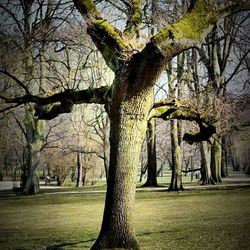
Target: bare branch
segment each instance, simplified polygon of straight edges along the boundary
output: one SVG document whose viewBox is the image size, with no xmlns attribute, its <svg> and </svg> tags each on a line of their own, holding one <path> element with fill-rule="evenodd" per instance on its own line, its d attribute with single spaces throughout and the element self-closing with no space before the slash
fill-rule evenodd
<svg viewBox="0 0 250 250">
<path fill-rule="evenodd" d="M 241 58 L 234 70 L 231 74 L 229 78 L 222 84 L 227 85 L 238 72 L 239 69 L 244 61 L 248 56 L 249 52 L 250 54 L 250 50 L 249 48 Z"/>
<path fill-rule="evenodd" d="M 6 70 L 4 70 L 0 69 L 0 73 L 1 73 L 11 78 L 12 79 L 20 86 L 25 90 L 26 94 L 30 95 L 31 94 L 29 90 L 25 84 L 16 77 L 10 73 Z"/>
<path fill-rule="evenodd" d="M 216 134 L 220 137 L 224 136 L 234 131 L 241 131 L 250 126 L 250 121 L 243 121 L 245 122 L 235 123 L 237 124 L 232 124 L 229 126 L 223 129 L 218 133 Z"/>
<path fill-rule="evenodd" d="M 23 104 L 14 104 L 16 105 L 9 106 L 5 108 L 1 109 L 0 108 L 0 113 L 3 113 L 12 109 L 19 107 L 19 106 Z M 1 95 L 0 97 L 1 99 Z"/>
</svg>

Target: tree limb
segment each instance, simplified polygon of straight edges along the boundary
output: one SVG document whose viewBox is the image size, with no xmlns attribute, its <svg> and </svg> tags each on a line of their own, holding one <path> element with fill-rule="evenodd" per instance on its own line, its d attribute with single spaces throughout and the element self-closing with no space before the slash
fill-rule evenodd
<svg viewBox="0 0 250 250">
<path fill-rule="evenodd" d="M 103 56 L 108 66 L 115 72 L 118 68 L 119 61 L 124 58 L 125 53 L 123 52 L 127 51 L 127 47 L 121 35 L 121 32 L 117 29 L 110 23 L 106 20 L 102 18 L 93 1 L 94 0 L 73 0 L 75 6 L 80 12 L 86 21 L 87 25 L 87 32 L 91 37 L 96 46 Z"/>
<path fill-rule="evenodd" d="M 149 118 L 155 117 L 165 119 L 163 120 L 176 119 L 195 121 L 199 125 L 200 131 L 198 132 L 192 132 L 190 131 L 185 133 L 182 139 L 190 144 L 196 142 L 205 141 L 209 141 L 210 137 L 216 132 L 216 126 L 214 125 L 216 121 L 214 118 L 207 113 L 201 114 L 188 104 L 182 101 L 178 101 L 174 99 L 172 100 L 165 100 L 154 104 L 152 110 L 150 111 Z"/>
<path fill-rule="evenodd" d="M 131 39 L 135 37 L 135 35 L 138 39 L 139 35 L 139 32 L 140 26 L 142 22 L 141 2 L 141 1 L 142 0 L 133 0 L 131 5 L 129 5 L 128 10 L 129 8 L 128 13 L 129 13 L 127 23 L 124 31 L 124 35 L 129 39 Z"/>
<path fill-rule="evenodd" d="M 111 92 L 109 86 L 103 86 L 98 88 L 92 89 L 87 89 L 78 91 L 74 90 L 67 90 L 63 92 L 57 93 L 50 96 L 37 96 L 29 94 L 30 95 L 26 95 L 19 97 L 13 98 L 9 98 L 0 95 L 0 98 L 5 100 L 5 103 L 14 103 L 18 105 L 29 103 L 34 103 L 36 111 L 35 115 L 37 115 L 39 119 L 52 119 L 58 115 L 63 113 L 67 113 L 71 112 L 74 104 L 91 103 L 106 104 L 109 96 Z"/>
<path fill-rule="evenodd" d="M 184 16 L 180 21 L 171 25 L 166 26 L 161 30 L 154 36 L 152 37 L 151 42 L 160 51 L 163 56 L 168 57 L 169 55 L 174 56 L 187 49 L 191 47 L 195 47 L 200 48 L 201 44 L 204 39 L 214 26 L 220 19 L 238 11 L 250 9 L 250 3 L 247 1 L 241 1 L 237 0 L 231 1 L 202 0 L 194 1 L 194 5 Z"/>
</svg>

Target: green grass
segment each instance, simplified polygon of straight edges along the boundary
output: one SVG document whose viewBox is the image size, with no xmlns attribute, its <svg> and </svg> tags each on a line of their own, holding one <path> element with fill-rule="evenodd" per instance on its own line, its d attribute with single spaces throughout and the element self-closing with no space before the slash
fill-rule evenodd
<svg viewBox="0 0 250 250">
<path fill-rule="evenodd" d="M 244 189 L 205 191 L 188 191 L 176 193 L 162 192 L 138 192 L 136 196 L 135 219 L 135 226 L 137 238 L 144 250 L 177 249 L 210 249 L 216 249 L 235 250 L 250 249 L 249 237 L 250 225 L 250 189 Z M 89 249 L 98 235 L 101 223 L 104 200 L 104 194 L 82 194 L 60 194 L 55 195 L 43 194 L 32 196 L 0 197 L 0 249 Z"/>
</svg>

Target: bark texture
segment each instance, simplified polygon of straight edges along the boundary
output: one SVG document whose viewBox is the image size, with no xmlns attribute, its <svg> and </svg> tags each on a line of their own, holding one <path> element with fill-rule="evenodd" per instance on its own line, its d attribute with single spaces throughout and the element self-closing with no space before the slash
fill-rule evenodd
<svg viewBox="0 0 250 250">
<path fill-rule="evenodd" d="M 145 89 L 140 95 L 132 99 L 126 99 L 120 103 L 120 109 L 118 110 L 111 107 L 110 118 L 111 125 L 110 134 L 110 143 L 111 147 L 109 172 L 109 176 L 107 184 L 107 192 L 102 227 L 99 236 L 97 240 L 91 249 L 93 250 L 102 249 L 123 248 L 124 249 L 139 249 L 138 243 L 134 236 L 133 219 L 133 213 L 135 197 L 135 192 L 137 177 L 137 171 L 139 164 L 139 159 L 142 143 L 146 133 L 147 125 L 147 112 L 152 102 L 152 89 Z M 119 96 L 121 93 L 116 92 Z"/>
</svg>

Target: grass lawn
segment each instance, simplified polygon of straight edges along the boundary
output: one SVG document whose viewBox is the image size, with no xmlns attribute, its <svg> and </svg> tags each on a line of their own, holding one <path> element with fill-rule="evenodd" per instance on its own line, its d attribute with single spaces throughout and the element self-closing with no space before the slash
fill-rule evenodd
<svg viewBox="0 0 250 250">
<path fill-rule="evenodd" d="M 155 250 L 166 249 L 170 250 L 181 249 L 199 250 L 204 249 L 230 249 L 235 250 L 250 249 L 249 233 L 250 229 L 250 189 L 246 189 L 202 191 L 187 191 L 178 193 L 158 192 L 138 192 L 136 196 L 135 223 L 137 238 L 144 250 Z M 89 249 L 98 235 L 101 223 L 104 203 L 104 194 L 45 194 L 30 197 L 24 196 L 0 197 L 0 249 L 85 249 Z"/>
</svg>

